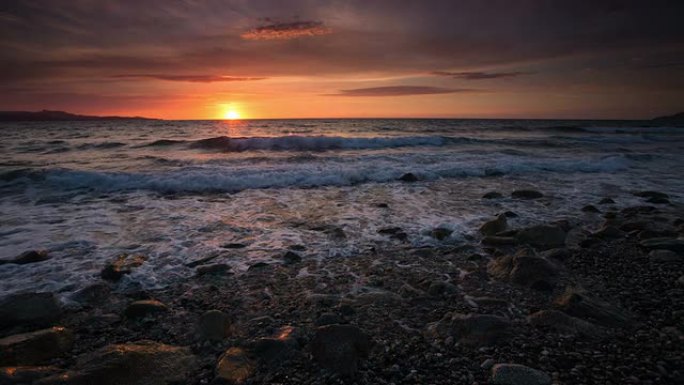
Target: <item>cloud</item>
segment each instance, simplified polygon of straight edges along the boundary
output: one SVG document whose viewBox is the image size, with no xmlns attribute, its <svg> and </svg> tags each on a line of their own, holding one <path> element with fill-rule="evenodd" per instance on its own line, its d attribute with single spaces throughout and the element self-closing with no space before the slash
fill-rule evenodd
<svg viewBox="0 0 684 385">
<path fill-rule="evenodd" d="M 510 78 L 532 74 L 528 72 L 455 72 L 439 71 L 435 71 L 431 74 L 439 76 L 451 77 L 455 79 L 472 80 L 481 80 L 503 78 Z"/>
<path fill-rule="evenodd" d="M 120 75 L 115 75 L 111 78 L 132 79 L 151 79 L 169 81 L 191 82 L 202 83 L 222 82 L 243 81 L 253 81 L 267 79 L 264 77 L 251 77 L 229 76 L 205 75 L 176 75 L 154 74 L 124 74 Z"/>
<path fill-rule="evenodd" d="M 332 33 L 332 29 L 325 26 L 322 22 L 316 21 L 297 21 L 299 22 L 280 23 L 270 24 L 257 27 L 242 33 L 241 37 L 246 40 L 286 40 L 304 37 L 326 35 Z"/>
<path fill-rule="evenodd" d="M 467 89 L 456 89 L 436 87 L 426 86 L 386 86 L 382 87 L 377 87 L 341 90 L 337 93 L 333 94 L 327 94 L 330 96 L 342 96 L 365 97 L 383 97 L 402 96 L 417 95 L 440 94 L 444 94 L 464 92 L 477 92 L 477 90 Z"/>
</svg>

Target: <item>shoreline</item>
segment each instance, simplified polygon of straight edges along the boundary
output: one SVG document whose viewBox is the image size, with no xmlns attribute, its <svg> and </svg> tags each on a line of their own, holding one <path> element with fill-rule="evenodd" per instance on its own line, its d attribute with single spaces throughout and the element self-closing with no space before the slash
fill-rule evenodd
<svg viewBox="0 0 684 385">
<path fill-rule="evenodd" d="M 404 247 L 371 251 L 352 257 L 323 260 L 308 258 L 301 250 L 283 251 L 283 264 L 255 264 L 245 274 L 233 275 L 228 266 L 205 261 L 194 266 L 198 274 L 161 290 L 117 293 L 106 279 L 72 295 L 70 306 L 45 311 L 36 319 L 29 309 L 22 322 L 3 322 L 0 346 L 12 347 L 0 359 L 1 366 L 20 369 L 0 370 L 0 383 L 71 384 L 124 381 L 137 384 L 277 383 L 282 384 L 322 383 L 401 384 L 427 383 L 506 384 L 506 376 L 523 376 L 530 383 L 615 383 L 672 384 L 684 378 L 677 363 L 684 360 L 682 325 L 684 317 L 684 239 L 684 209 L 655 193 L 643 197 L 645 205 L 620 207 L 606 203 L 584 208 L 583 213 L 597 211 L 590 222 L 582 214 L 522 229 L 509 229 L 499 217 L 480 229 L 485 234 L 461 246 L 416 248 Z M 47 357 L 36 355 L 45 336 L 26 335 L 18 342 L 9 338 L 51 326 L 50 341 L 61 347 Z M 113 358 L 107 347 L 129 352 Z M 597 232 L 593 226 L 600 217 L 605 225 Z M 15 303 L 15 313 L 31 295 Z M 119 270 L 137 267 L 124 261 Z M 139 373 L 135 379 L 125 380 L 127 373 Z M 153 368 L 174 367 L 163 373 Z M 68 334 L 53 327 L 65 327 Z"/>
</svg>

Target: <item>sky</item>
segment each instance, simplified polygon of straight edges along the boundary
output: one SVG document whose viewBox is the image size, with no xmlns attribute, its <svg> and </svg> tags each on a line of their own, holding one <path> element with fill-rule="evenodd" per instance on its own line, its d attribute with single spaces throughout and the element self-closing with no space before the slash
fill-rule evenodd
<svg viewBox="0 0 684 385">
<path fill-rule="evenodd" d="M 329 1 L 299 0 L 19 0 L 0 3 L 0 110 L 63 110 L 80 114 L 142 116 L 169 119 L 389 117 L 641 119 L 684 111 L 684 1 L 452 0 L 359 0 Z"/>
</svg>

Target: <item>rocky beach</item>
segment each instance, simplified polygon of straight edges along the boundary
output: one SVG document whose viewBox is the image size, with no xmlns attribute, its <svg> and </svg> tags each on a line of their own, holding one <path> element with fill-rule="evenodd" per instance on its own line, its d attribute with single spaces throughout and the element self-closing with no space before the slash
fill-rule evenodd
<svg viewBox="0 0 684 385">
<path fill-rule="evenodd" d="M 501 212 L 471 229 L 465 243 L 439 245 L 451 230 L 436 227 L 431 234 L 438 242 L 431 247 L 414 247 L 405 240 L 412 235 L 400 227 L 384 227 L 377 232 L 391 241 L 387 247 L 367 249 L 349 257 L 322 260 L 311 254 L 306 244 L 289 245 L 271 262 L 254 263 L 245 271 L 235 272 L 216 255 L 185 262 L 195 274 L 159 290 L 118 290 L 118 281 L 148 263 L 145 255 L 119 255 L 101 266 L 100 280 L 61 299 L 51 293 L 22 293 L 5 296 L 0 307 L 0 384 L 328 384 L 675 384 L 683 382 L 684 264 L 684 210 L 678 199 L 656 191 L 634 191 L 630 194 L 642 203 L 620 207 L 615 196 L 591 201 L 574 215 L 558 215 L 554 220 L 531 224 L 523 220 L 527 213 L 507 210 L 507 204 L 523 199 L 543 204 L 552 198 L 544 190 L 482 191 L 482 200 L 501 208 Z M 3 263 L 26 265 L 51 263 L 50 255 L 35 249 Z M 327 228 L 328 237 L 346 237 L 342 228 Z M 235 242 L 225 253 L 239 252 L 244 245 Z"/>
</svg>

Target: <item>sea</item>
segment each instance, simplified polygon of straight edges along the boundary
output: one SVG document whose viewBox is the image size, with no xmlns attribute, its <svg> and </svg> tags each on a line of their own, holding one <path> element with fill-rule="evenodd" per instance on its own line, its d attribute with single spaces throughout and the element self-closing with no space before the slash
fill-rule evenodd
<svg viewBox="0 0 684 385">
<path fill-rule="evenodd" d="M 214 262 L 229 264 L 235 274 L 242 274 L 256 262 L 280 263 L 284 251 L 294 248 L 302 257 L 323 264 L 331 258 L 352 258 L 361 253 L 407 247 L 450 247 L 476 242 L 478 225 L 500 213 L 510 210 L 519 216 L 511 220 L 514 227 L 566 217 L 597 216 L 580 210 L 590 203 L 605 211 L 611 207 L 596 205 L 602 198 L 611 197 L 619 207 L 643 202 L 631 193 L 643 190 L 656 190 L 669 194 L 675 202 L 684 196 L 684 128 L 648 127 L 644 122 L 602 121 L 395 119 L 321 120 L 164 121 L 130 120 L 0 123 L 0 259 L 10 259 L 27 250 L 48 249 L 51 260 L 26 265 L 0 264 L 0 293 L 48 291 L 66 295 L 97 281 L 104 264 L 121 254 L 146 255 L 146 262 L 116 285 L 118 291 L 159 289 L 195 274 L 187 263 L 215 255 Z M 546 196 L 537 200 L 512 199 L 510 193 L 515 189 L 537 189 Z M 407 239 L 393 238 L 378 230 L 397 227 L 407 234 Z M 439 240 L 433 237 L 434 228 L 450 229 L 451 235 Z M 482 199 L 483 194 L 493 191 L 503 194 L 501 199 Z M 410 173 L 417 181 L 401 180 Z"/>
</svg>

